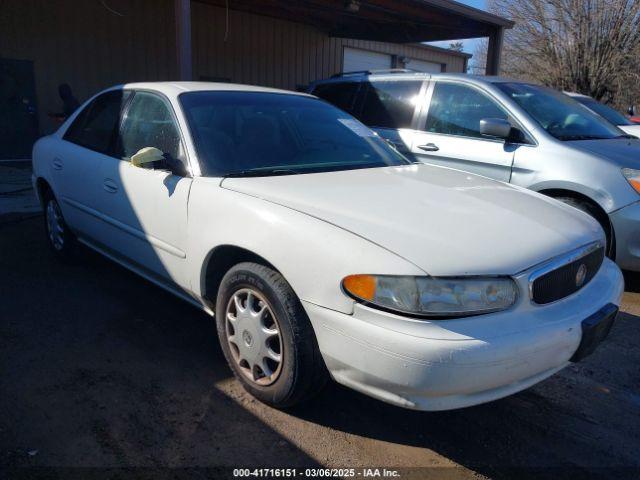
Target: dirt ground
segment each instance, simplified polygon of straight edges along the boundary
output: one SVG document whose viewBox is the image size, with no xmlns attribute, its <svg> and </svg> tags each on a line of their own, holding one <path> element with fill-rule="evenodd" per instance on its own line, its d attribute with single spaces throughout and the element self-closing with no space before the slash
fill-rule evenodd
<svg viewBox="0 0 640 480">
<path fill-rule="evenodd" d="M 171 471 L 171 478 L 231 475 L 218 467 L 397 467 L 405 478 L 640 478 L 640 276 L 627 275 L 627 291 L 621 313 L 607 341 L 591 357 L 522 393 L 485 405 L 451 412 L 419 413 L 390 406 L 332 384 L 314 401 L 288 412 L 276 411 L 250 398 L 233 379 L 218 346 L 212 319 L 187 304 L 94 253 L 84 250 L 74 265 L 59 264 L 45 246 L 42 218 L 0 217 L 0 469 L 0 478 L 62 477 L 85 478 L 107 472 L 107 478 L 159 478 Z"/>
</svg>

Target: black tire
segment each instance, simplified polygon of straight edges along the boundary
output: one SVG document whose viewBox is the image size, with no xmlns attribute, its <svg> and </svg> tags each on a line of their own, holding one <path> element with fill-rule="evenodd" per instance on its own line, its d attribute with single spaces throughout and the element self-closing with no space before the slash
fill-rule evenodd
<svg viewBox="0 0 640 480">
<path fill-rule="evenodd" d="M 75 237 L 66 224 L 59 205 L 54 195 L 50 191 L 45 194 L 43 199 L 44 215 L 44 222 L 47 244 L 56 257 L 64 261 L 71 261 L 74 257 L 77 246 Z M 53 220 L 52 215 L 58 217 Z"/>
<path fill-rule="evenodd" d="M 609 258 L 615 259 L 615 246 L 613 230 L 608 217 L 599 210 L 599 209 L 589 202 L 572 197 L 554 197 L 555 199 L 580 210 L 586 213 L 595 219 L 600 224 L 604 231 L 606 236 L 606 253 Z"/>
<path fill-rule="evenodd" d="M 281 274 L 269 267 L 255 263 L 246 262 L 235 265 L 226 273 L 221 282 L 216 301 L 216 321 L 219 340 L 226 359 L 235 376 L 247 391 L 259 400 L 276 408 L 285 408 L 293 406 L 312 397 L 324 387 L 328 378 L 328 373 L 318 348 L 316 338 L 310 322 L 298 298 Z M 281 366 L 276 379 L 270 385 L 261 385 L 247 377 L 247 368 L 243 371 L 232 351 L 232 346 L 227 339 L 227 309 L 235 294 L 247 289 L 255 290 L 265 298 L 275 317 L 280 332 L 281 344 Z M 233 332 L 243 336 L 244 332 Z"/>
</svg>

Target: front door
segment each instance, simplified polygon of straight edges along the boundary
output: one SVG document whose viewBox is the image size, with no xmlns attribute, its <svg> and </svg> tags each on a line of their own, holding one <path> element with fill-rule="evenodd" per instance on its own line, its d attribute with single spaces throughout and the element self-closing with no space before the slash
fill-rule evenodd
<svg viewBox="0 0 640 480">
<path fill-rule="evenodd" d="M 510 178 L 516 146 L 503 140 L 484 137 L 480 133 L 480 120 L 484 118 L 500 118 L 509 120 L 508 114 L 496 101 L 475 87 L 461 83 L 438 81 L 432 87 L 428 109 L 427 114 L 420 117 L 418 130 L 414 136 L 411 150 L 414 156 L 423 162 L 450 167 L 508 182 Z"/>
<path fill-rule="evenodd" d="M 0 159 L 30 159 L 32 147 L 38 135 L 38 124 L 33 62 L 25 60 L 0 59 Z"/>
<path fill-rule="evenodd" d="M 192 180 L 189 176 L 175 173 L 178 169 L 171 171 L 164 165 L 137 167 L 131 164 L 130 157 L 144 147 L 155 147 L 161 150 L 168 162 L 175 165 L 187 161 L 176 120 L 169 102 L 152 92 L 137 91 L 123 115 L 116 155 L 102 162 L 100 176 L 103 183 L 99 201 L 99 210 L 105 215 L 110 227 L 108 246 L 156 278 L 183 286 L 187 285 L 185 272 L 187 219 L 187 203 Z"/>
</svg>

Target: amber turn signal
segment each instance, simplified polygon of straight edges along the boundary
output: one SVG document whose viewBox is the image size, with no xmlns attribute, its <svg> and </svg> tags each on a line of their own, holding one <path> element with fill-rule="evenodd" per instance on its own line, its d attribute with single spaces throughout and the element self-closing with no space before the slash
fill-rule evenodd
<svg viewBox="0 0 640 480">
<path fill-rule="evenodd" d="M 361 299 L 370 301 L 374 299 L 376 290 L 376 279 L 373 275 L 360 274 L 356 275 L 351 275 L 344 278 L 342 284 L 344 289 L 350 294 Z"/>
</svg>

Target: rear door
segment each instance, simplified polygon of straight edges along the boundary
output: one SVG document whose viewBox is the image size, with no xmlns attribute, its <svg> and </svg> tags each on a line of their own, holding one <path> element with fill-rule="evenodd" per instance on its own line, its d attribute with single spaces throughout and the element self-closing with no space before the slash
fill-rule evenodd
<svg viewBox="0 0 640 480">
<path fill-rule="evenodd" d="M 121 110 L 127 99 L 127 93 L 121 90 L 114 90 L 103 93 L 91 101 L 78 115 L 63 136 L 63 140 L 57 143 L 57 147 L 46 160 L 49 164 L 54 192 L 60 202 L 66 222 L 83 237 L 100 238 L 104 233 L 98 214 L 98 201 L 102 186 L 99 176 L 102 161 L 110 158 L 114 147 Z"/>
<path fill-rule="evenodd" d="M 450 167 L 482 175 L 506 182 L 510 180 L 516 146 L 501 139 L 487 138 L 480 134 L 480 120 L 484 118 L 499 118 L 512 121 L 507 112 L 495 99 L 477 87 L 464 83 L 445 81 L 432 82 L 427 91 L 425 105 L 429 107 L 423 111 L 418 120 L 418 131 L 413 138 L 411 149 L 414 156 L 423 162 Z"/>
<path fill-rule="evenodd" d="M 415 133 L 414 128 L 417 117 L 417 107 L 424 95 L 425 85 L 424 79 L 394 80 L 387 77 L 379 78 L 370 78 L 368 82 L 364 82 L 360 90 L 355 115 L 364 123 L 375 130 L 378 134 L 389 141 L 403 154 L 411 156 L 411 147 Z"/>
</svg>

